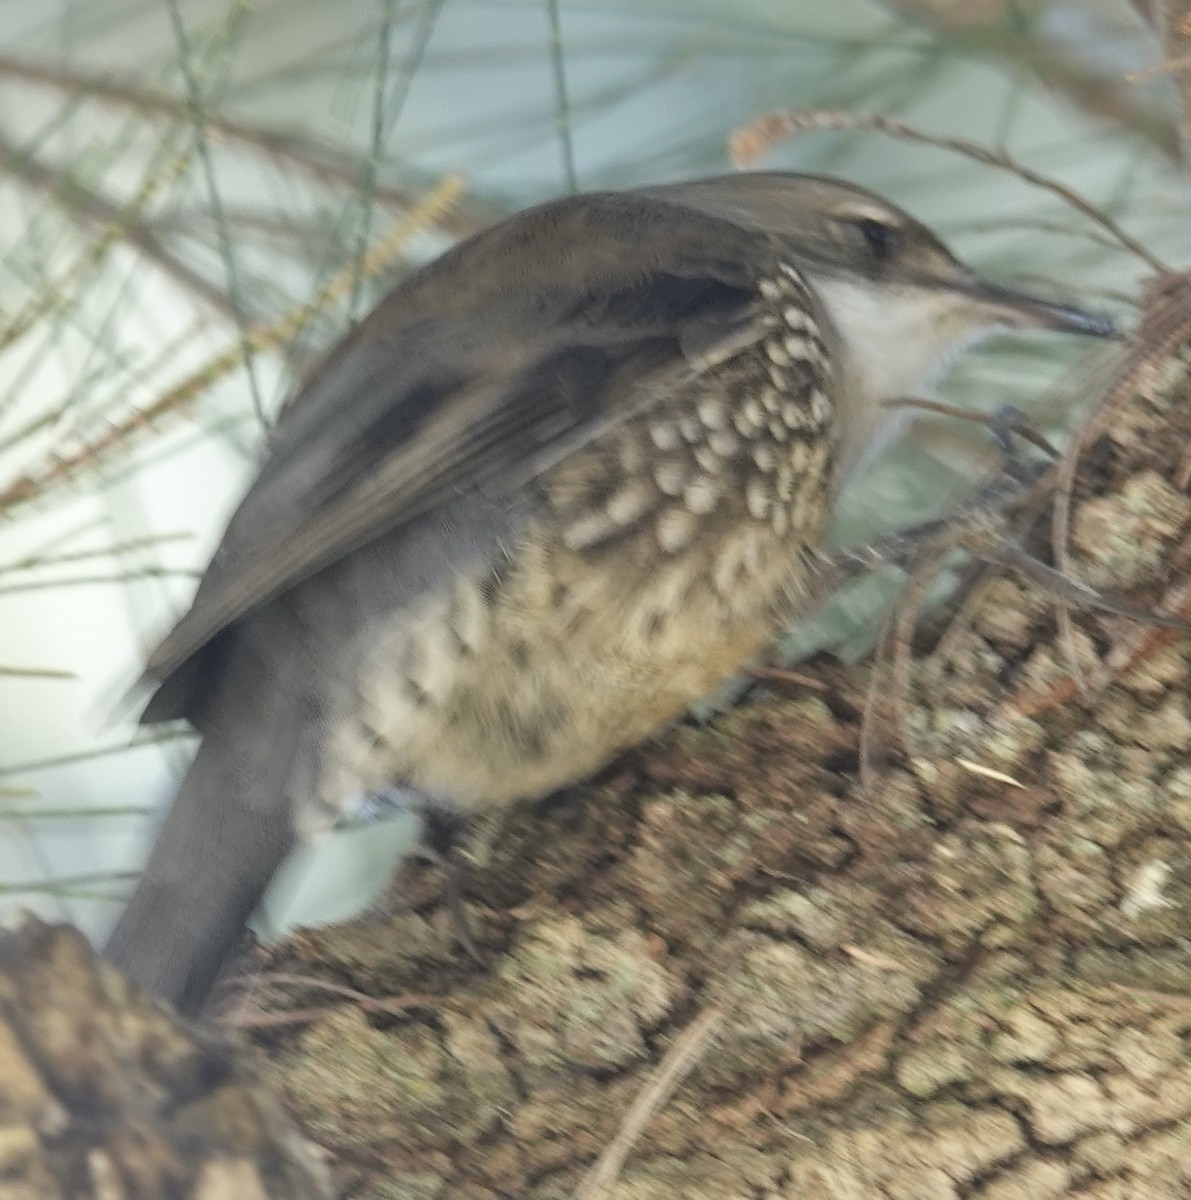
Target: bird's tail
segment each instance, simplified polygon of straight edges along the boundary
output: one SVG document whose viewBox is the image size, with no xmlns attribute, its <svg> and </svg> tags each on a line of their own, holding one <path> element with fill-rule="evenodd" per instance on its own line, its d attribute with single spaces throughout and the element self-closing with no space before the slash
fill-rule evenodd
<svg viewBox="0 0 1191 1200">
<path fill-rule="evenodd" d="M 254 722 L 244 721 L 239 727 L 207 733 L 156 840 L 142 876 L 104 950 L 105 956 L 137 983 L 192 1015 L 200 1010 L 268 882 L 295 843 L 288 790 L 291 780 L 294 748 L 275 744 Z"/>
</svg>

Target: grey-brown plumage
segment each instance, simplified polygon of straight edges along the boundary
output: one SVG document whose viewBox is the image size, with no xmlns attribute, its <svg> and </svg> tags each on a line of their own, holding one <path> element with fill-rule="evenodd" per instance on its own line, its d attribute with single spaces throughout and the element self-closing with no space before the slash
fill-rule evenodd
<svg viewBox="0 0 1191 1200">
<path fill-rule="evenodd" d="M 187 613 L 149 661 L 147 674 L 158 686 L 143 719 L 188 718 L 203 740 L 106 954 L 134 978 L 187 1009 L 197 1008 L 272 873 L 299 838 L 328 825 L 361 792 L 398 783 L 418 788 L 433 803 L 464 813 L 539 796 L 579 779 L 668 722 L 757 653 L 800 609 L 810 555 L 821 541 L 838 488 L 885 422 L 881 402 L 913 390 L 941 359 L 983 329 L 1007 323 L 1103 334 L 1104 325 L 1078 311 L 982 284 L 921 225 L 873 195 L 835 180 L 763 173 L 569 199 L 528 211 L 473 238 L 402 283 L 334 351 L 289 406 L 259 476 L 235 515 Z"/>
</svg>

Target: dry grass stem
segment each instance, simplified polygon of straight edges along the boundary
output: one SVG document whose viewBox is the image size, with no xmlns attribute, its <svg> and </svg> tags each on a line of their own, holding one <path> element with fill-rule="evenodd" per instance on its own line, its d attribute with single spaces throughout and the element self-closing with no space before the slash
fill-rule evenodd
<svg viewBox="0 0 1191 1200">
<path fill-rule="evenodd" d="M 630 1107 L 616 1135 L 574 1192 L 572 1200 L 600 1200 L 615 1184 L 632 1149 L 650 1120 L 665 1104 L 686 1075 L 697 1062 L 726 1015 L 722 1005 L 713 1004 L 702 1011 L 679 1035 Z"/>
</svg>

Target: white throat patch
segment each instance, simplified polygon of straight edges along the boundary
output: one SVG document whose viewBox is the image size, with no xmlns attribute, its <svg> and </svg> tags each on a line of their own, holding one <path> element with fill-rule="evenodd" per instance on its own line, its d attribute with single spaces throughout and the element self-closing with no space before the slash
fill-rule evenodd
<svg viewBox="0 0 1191 1200">
<path fill-rule="evenodd" d="M 956 293 L 916 287 L 862 284 L 836 278 L 818 278 L 812 284 L 839 339 L 842 352 L 840 381 L 847 408 L 844 421 L 845 439 L 841 449 L 841 473 L 845 475 L 857 466 L 858 458 L 885 441 L 897 429 L 899 411 L 881 408 L 885 401 L 919 394 L 944 372 L 960 351 L 994 330 L 998 325 L 976 304 L 964 304 Z"/>
</svg>

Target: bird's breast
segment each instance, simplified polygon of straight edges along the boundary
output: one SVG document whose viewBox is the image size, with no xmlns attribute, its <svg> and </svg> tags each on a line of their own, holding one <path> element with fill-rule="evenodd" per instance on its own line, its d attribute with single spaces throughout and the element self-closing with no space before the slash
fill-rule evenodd
<svg viewBox="0 0 1191 1200">
<path fill-rule="evenodd" d="M 594 772 L 614 755 L 665 726 L 746 663 L 798 612 L 806 590 L 809 552 L 820 543 L 826 525 L 835 448 L 831 378 L 815 328 L 801 309 L 773 323 L 773 333 L 573 454 L 537 481 L 536 515 L 491 570 L 456 576 L 450 586 L 380 629 L 369 651 L 348 733 L 351 767 L 368 788 L 398 780 L 467 810 L 545 794 Z"/>
</svg>

